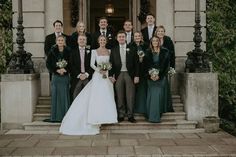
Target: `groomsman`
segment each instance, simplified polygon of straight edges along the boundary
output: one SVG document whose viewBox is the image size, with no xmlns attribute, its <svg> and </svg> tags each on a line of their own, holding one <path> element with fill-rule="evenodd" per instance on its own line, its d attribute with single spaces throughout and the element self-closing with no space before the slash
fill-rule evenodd
<svg viewBox="0 0 236 157">
<path fill-rule="evenodd" d="M 126 34 L 126 43 L 128 44 L 132 42 L 133 42 L 134 38 L 133 39 L 133 34 L 132 30 L 133 28 L 132 21 L 130 20 L 126 20 L 124 23 L 123 28 Z"/>
<path fill-rule="evenodd" d="M 150 42 L 150 40 L 153 36 L 155 32 L 157 27 L 155 25 L 155 16 L 153 14 L 149 13 L 148 15 L 147 13 L 146 20 L 147 26 L 141 30 L 143 37 L 144 43 L 145 41 L 148 45 Z"/>
<path fill-rule="evenodd" d="M 98 38 L 100 35 L 104 35 L 107 39 L 107 41 L 106 48 L 108 49 L 112 49 L 110 48 L 114 47 L 115 42 L 113 31 L 108 29 L 108 21 L 106 17 L 101 17 L 99 20 L 99 30 L 93 33 L 92 38 L 92 49 L 97 49 L 99 46 L 98 42 Z"/>
<path fill-rule="evenodd" d="M 53 24 L 54 29 L 54 33 L 47 35 L 45 39 L 44 50 L 44 51 L 47 57 L 49 53 L 51 48 L 56 44 L 56 37 L 60 35 L 61 35 L 65 36 L 66 40 L 66 44 L 68 45 L 69 41 L 69 36 L 66 35 L 62 33 L 63 28 L 63 24 L 60 20 L 56 20 Z"/>
<path fill-rule="evenodd" d="M 109 77 L 112 82 L 116 81 L 115 86 L 117 102 L 118 118 L 118 122 L 124 121 L 124 118 L 127 113 L 128 119 L 129 122 L 135 123 L 136 121 L 134 118 L 133 112 L 135 93 L 135 84 L 139 82 L 139 67 L 138 56 L 136 52 L 136 48 L 132 47 L 130 47 L 126 43 L 126 35 L 125 31 L 119 31 L 117 35 L 118 45 L 115 46 L 111 51 L 110 57 L 110 61 L 112 65 L 112 69 L 109 72 Z M 126 110 L 127 108 L 127 112 L 126 114 Z"/>
<path fill-rule="evenodd" d="M 72 96 L 73 94 L 73 99 L 75 99 L 75 98 L 85 86 L 89 81 L 89 80 L 92 76 L 92 72 L 93 72 L 90 66 L 91 53 L 90 49 L 86 48 L 86 45 L 87 39 L 85 34 L 83 34 L 78 36 L 78 44 L 79 46 L 72 50 L 72 53 L 70 57 L 70 61 L 71 77 L 71 87 L 70 91 Z"/>
</svg>

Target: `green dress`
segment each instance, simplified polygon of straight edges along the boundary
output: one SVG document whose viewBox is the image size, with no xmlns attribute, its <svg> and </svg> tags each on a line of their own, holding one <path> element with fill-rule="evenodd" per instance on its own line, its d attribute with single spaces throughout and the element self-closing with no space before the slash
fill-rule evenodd
<svg viewBox="0 0 236 157">
<path fill-rule="evenodd" d="M 64 75 L 60 75 L 55 71 L 59 68 L 55 65 L 58 61 L 63 59 L 67 61 L 68 64 L 69 62 L 69 53 L 70 53 L 69 49 L 65 48 L 63 52 L 59 52 L 57 47 L 56 47 L 54 48 L 53 48 L 49 55 L 47 59 L 47 67 L 49 70 L 49 71 L 53 73 L 51 83 L 51 116 L 50 121 L 53 122 L 61 122 L 64 116 L 69 108 L 70 102 L 69 87 L 70 83 L 69 78 L 69 74 L 68 72 L 66 73 Z M 64 68 L 68 71 L 69 71 L 68 65 Z"/>
<path fill-rule="evenodd" d="M 139 63 L 140 69 L 139 67 L 140 71 L 139 82 L 136 86 L 135 93 L 135 99 L 134 112 L 137 113 L 146 114 L 146 107 L 147 91 L 147 78 L 145 74 L 145 62 L 147 45 L 143 44 L 137 46 L 137 49 L 138 51 L 141 50 L 145 53 L 145 55 L 142 62 Z"/>
<path fill-rule="evenodd" d="M 151 68 L 155 68 L 159 70 L 159 75 L 160 79 L 156 81 L 154 81 L 150 79 L 147 80 L 147 103 L 146 101 L 147 108 L 147 112 L 146 116 L 148 120 L 148 121 L 153 122 L 157 122 L 157 123 L 161 121 L 161 117 L 162 113 L 169 112 L 173 110 L 172 105 L 169 99 L 171 95 L 169 85 L 167 78 L 167 71 L 169 63 L 168 52 L 166 49 L 161 49 L 161 51 L 159 54 L 155 54 L 151 52 L 150 51 L 149 69 Z"/>
</svg>

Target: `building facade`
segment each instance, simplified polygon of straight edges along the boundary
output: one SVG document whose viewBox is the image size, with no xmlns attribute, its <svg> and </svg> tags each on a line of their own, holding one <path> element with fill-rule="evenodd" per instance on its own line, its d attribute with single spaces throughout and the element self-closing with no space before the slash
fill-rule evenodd
<svg viewBox="0 0 236 157">
<path fill-rule="evenodd" d="M 105 15 L 105 6 L 107 2 L 112 2 L 114 7 L 114 14 L 107 17 L 111 19 L 110 24 L 123 26 L 121 21 L 128 18 L 132 20 L 134 25 L 134 30 L 139 30 L 145 26 L 141 24 L 137 17 L 140 12 L 141 4 L 140 0 L 107 1 L 85 0 L 23 0 L 23 16 L 24 20 L 23 24 L 25 28 L 24 30 L 25 36 L 25 50 L 33 54 L 33 59 L 35 63 L 35 67 L 38 72 L 46 72 L 44 57 L 45 59 L 44 48 L 43 50 L 44 44 L 45 36 L 53 32 L 53 22 L 58 19 L 64 22 L 64 33 L 70 35 L 74 30 L 71 23 L 73 16 L 72 14 L 76 11 L 78 14 L 78 20 L 85 22 L 88 31 L 92 32 L 96 29 L 97 23 L 96 24 L 98 18 Z M 175 44 L 176 54 L 176 71 L 183 71 L 187 52 L 193 49 L 194 46 L 193 39 L 195 7 L 195 0 L 149 0 L 150 4 L 150 10 L 156 17 L 156 25 L 164 25 L 166 28 L 166 34 L 172 38 Z M 206 27 L 206 17 L 205 13 L 206 7 L 206 0 L 201 0 L 201 19 L 203 43 L 202 44 L 202 49 L 205 50 L 206 32 L 205 25 Z M 16 0 L 13 0 L 13 24 L 14 28 L 17 26 L 17 7 L 18 5 Z M 14 29 L 14 47 L 16 48 L 16 29 Z"/>
</svg>

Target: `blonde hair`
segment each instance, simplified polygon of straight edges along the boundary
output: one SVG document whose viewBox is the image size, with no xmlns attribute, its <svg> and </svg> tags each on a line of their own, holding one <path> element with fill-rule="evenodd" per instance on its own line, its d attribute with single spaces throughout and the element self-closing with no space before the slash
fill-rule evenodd
<svg viewBox="0 0 236 157">
<path fill-rule="evenodd" d="M 76 31 L 80 24 L 83 24 L 84 25 L 84 29 L 83 33 L 87 32 L 86 31 L 85 25 L 84 22 L 80 21 L 78 21 L 76 25 Z"/>
</svg>

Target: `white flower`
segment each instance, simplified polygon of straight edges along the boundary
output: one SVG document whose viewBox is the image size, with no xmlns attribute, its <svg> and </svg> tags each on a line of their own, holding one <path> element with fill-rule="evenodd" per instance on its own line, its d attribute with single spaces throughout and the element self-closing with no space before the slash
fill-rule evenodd
<svg viewBox="0 0 236 157">
<path fill-rule="evenodd" d="M 170 76 L 174 75 L 176 72 L 174 68 L 170 67 L 168 73 Z"/>
<path fill-rule="evenodd" d="M 159 74 L 159 70 L 154 68 L 153 68 L 148 71 L 150 76 L 155 77 L 157 77 Z"/>
<path fill-rule="evenodd" d="M 138 56 L 142 58 L 142 57 L 146 56 L 145 55 L 144 51 L 140 50 L 138 52 Z"/>
<path fill-rule="evenodd" d="M 90 49 L 92 47 L 90 45 L 86 45 L 86 49 Z"/>
<path fill-rule="evenodd" d="M 65 68 L 67 65 L 68 64 L 66 60 L 62 59 L 60 59 L 57 63 L 56 61 L 56 66 L 60 68 Z"/>
<path fill-rule="evenodd" d="M 87 49 L 86 52 L 88 55 L 90 52 L 90 50 Z"/>
<path fill-rule="evenodd" d="M 126 48 L 126 51 L 129 52 L 131 50 L 128 48 Z"/>
</svg>

